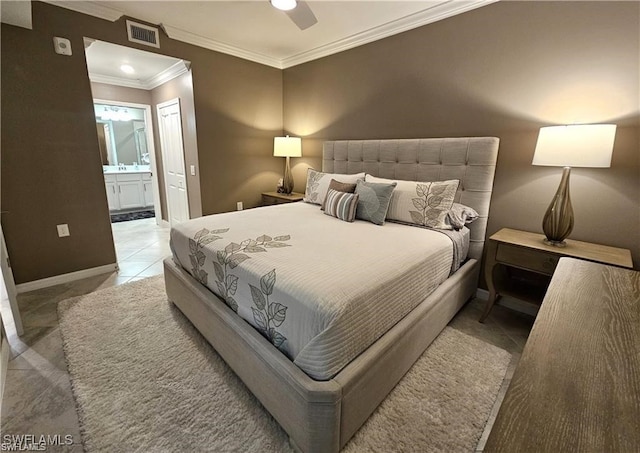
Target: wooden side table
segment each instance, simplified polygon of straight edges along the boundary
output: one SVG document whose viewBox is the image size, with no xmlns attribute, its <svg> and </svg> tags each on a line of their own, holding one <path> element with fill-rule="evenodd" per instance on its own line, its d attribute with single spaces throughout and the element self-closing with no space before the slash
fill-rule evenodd
<svg viewBox="0 0 640 453">
<path fill-rule="evenodd" d="M 295 202 L 301 201 L 304 197 L 304 194 L 292 192 L 291 194 L 287 194 L 275 192 L 263 192 L 262 195 L 262 205 L 265 206 Z"/>
<path fill-rule="evenodd" d="M 543 242 L 544 235 L 540 234 L 504 228 L 493 235 L 489 238 L 485 263 L 485 276 L 489 291 L 489 296 L 483 313 L 480 318 L 480 323 L 485 320 L 497 299 L 502 295 L 506 295 L 539 305 L 542 301 L 550 279 L 561 257 L 571 257 L 604 264 L 627 268 L 633 268 L 630 250 L 572 240 L 566 240 L 566 247 L 561 248 L 548 245 Z M 509 276 L 509 268 L 520 269 L 543 277 L 543 283 L 514 279 Z"/>
</svg>

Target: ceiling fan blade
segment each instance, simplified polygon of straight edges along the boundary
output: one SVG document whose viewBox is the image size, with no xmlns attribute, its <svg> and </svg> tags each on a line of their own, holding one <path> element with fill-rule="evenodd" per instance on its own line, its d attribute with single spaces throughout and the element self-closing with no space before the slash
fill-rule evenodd
<svg viewBox="0 0 640 453">
<path fill-rule="evenodd" d="M 296 7 L 291 10 L 285 12 L 291 19 L 301 30 L 304 30 L 319 22 L 311 9 L 306 2 L 302 1 L 298 1 Z"/>
</svg>

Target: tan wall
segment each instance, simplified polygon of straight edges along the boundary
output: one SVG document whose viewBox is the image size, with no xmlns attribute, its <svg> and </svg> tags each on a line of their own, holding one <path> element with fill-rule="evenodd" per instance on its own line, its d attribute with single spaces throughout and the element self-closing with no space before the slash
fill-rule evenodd
<svg viewBox="0 0 640 453">
<path fill-rule="evenodd" d="M 1 112 L 2 118 L 1 166 L 2 200 L 2 223 L 17 284 L 116 262 L 111 232 L 92 103 L 92 96 L 83 50 L 83 36 L 150 51 L 154 48 L 127 42 L 124 18 L 113 23 L 39 2 L 32 2 L 33 31 L 2 24 L 1 50 L 2 82 Z M 282 133 L 282 71 L 172 40 L 162 34 L 160 53 L 192 62 L 197 132 L 198 157 L 202 187 L 202 210 L 205 214 L 235 209 L 235 201 L 244 201 L 246 206 L 259 204 L 260 192 L 274 188 L 283 164 L 272 156 L 272 137 Z M 54 35 L 69 38 L 74 52 L 71 57 L 54 54 L 52 41 Z M 71 237 L 57 238 L 56 224 L 69 224 Z"/>
<path fill-rule="evenodd" d="M 151 105 L 151 92 L 148 90 L 112 85 L 101 83 L 91 82 L 91 88 L 93 96 L 96 99 L 112 101 L 116 101 L 134 103 L 146 105 Z"/>
<path fill-rule="evenodd" d="M 488 230 L 490 235 L 504 226 L 540 232 L 542 217 L 560 181 L 561 168 L 531 166 L 531 162 L 540 126 L 578 122 L 614 122 L 618 127 L 611 169 L 573 169 L 571 191 L 576 223 L 572 238 L 631 249 L 636 268 L 640 268 L 640 116 L 639 70 L 640 2 L 501 2 L 284 71 L 284 123 L 286 132 L 303 137 L 303 156 L 293 169 L 297 187 L 303 186 L 306 166 L 321 167 L 321 142 L 326 139 L 365 138 L 401 138 L 487 135 L 500 137 L 501 142 Z"/>
</svg>

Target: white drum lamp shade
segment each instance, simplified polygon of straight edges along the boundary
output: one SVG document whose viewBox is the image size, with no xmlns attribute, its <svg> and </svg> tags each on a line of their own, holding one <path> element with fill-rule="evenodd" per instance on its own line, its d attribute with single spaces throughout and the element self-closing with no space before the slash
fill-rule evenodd
<svg viewBox="0 0 640 453">
<path fill-rule="evenodd" d="M 283 179 L 283 187 L 284 193 L 289 194 L 293 191 L 293 179 L 290 168 L 290 157 L 302 157 L 301 146 L 301 138 L 297 137 L 291 137 L 288 136 L 284 137 L 274 137 L 274 150 L 273 155 L 276 157 L 286 157 L 284 178 Z"/>
</svg>

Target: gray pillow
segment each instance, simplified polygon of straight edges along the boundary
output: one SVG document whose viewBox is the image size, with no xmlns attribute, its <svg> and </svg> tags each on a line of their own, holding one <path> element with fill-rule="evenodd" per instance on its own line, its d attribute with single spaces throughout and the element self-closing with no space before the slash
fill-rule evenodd
<svg viewBox="0 0 640 453">
<path fill-rule="evenodd" d="M 344 221 L 351 222 L 355 221 L 355 215 L 359 196 L 354 193 L 343 192 L 332 189 L 329 189 L 325 201 L 325 214 L 332 216 Z"/>
<path fill-rule="evenodd" d="M 453 229 L 458 230 L 471 223 L 477 219 L 479 215 L 473 208 L 457 203 L 453 203 L 451 208 L 446 217 L 445 222 L 448 225 Z"/>
<path fill-rule="evenodd" d="M 355 192 L 359 197 L 356 213 L 356 218 L 368 221 L 378 225 L 383 225 L 385 220 L 392 193 L 397 184 L 396 182 L 388 183 L 373 183 L 362 180 L 358 180 Z"/>
</svg>

